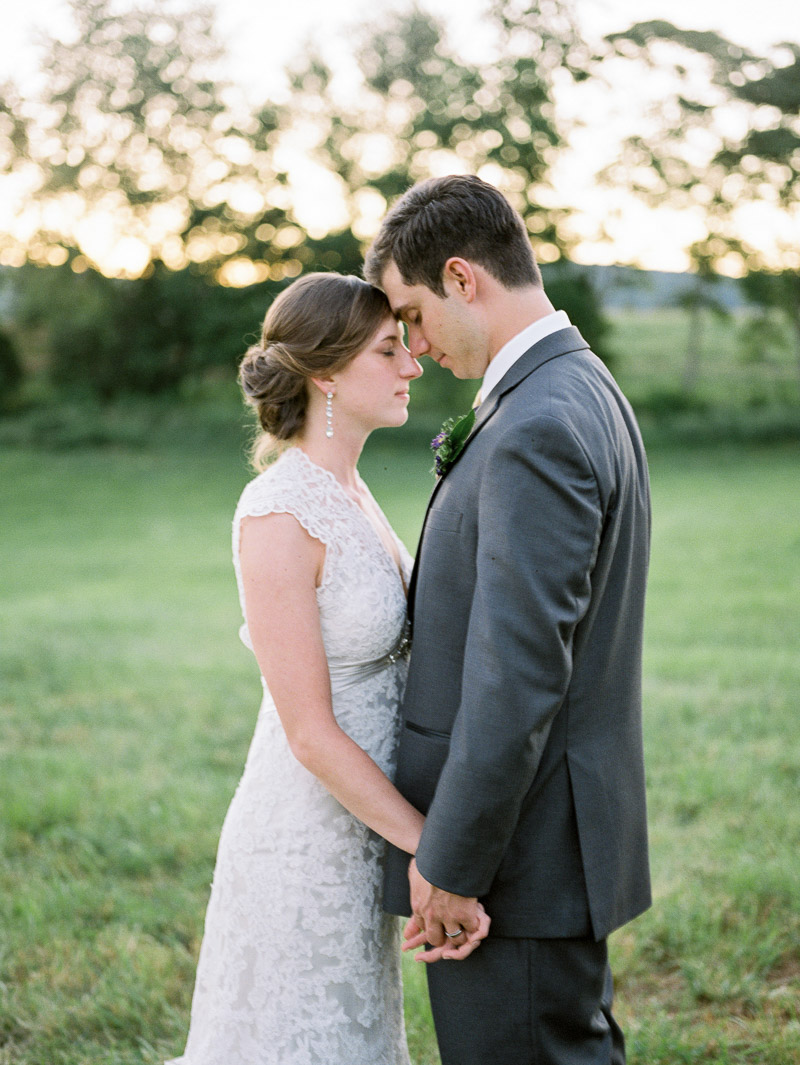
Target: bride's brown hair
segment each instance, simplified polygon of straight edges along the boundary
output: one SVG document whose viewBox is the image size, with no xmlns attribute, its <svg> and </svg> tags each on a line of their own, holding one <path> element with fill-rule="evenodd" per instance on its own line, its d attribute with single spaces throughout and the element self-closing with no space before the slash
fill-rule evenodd
<svg viewBox="0 0 800 1065">
<path fill-rule="evenodd" d="M 256 410 L 260 429 L 252 447 L 251 460 L 256 470 L 262 470 L 281 443 L 291 440 L 300 433 L 305 423 L 309 392 L 309 378 L 328 377 L 342 370 L 352 358 L 364 349 L 383 321 L 393 316 L 384 292 L 355 276 L 332 273 L 313 273 L 301 277 L 278 295 L 266 313 L 260 343 L 248 349 L 239 367 L 239 380 L 247 403 Z"/>
</svg>

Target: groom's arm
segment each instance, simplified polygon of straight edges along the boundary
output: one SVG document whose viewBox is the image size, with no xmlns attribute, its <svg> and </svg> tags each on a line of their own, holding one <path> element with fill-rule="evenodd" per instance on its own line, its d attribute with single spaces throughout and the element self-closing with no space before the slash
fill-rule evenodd
<svg viewBox="0 0 800 1065">
<path fill-rule="evenodd" d="M 554 716 L 562 705 L 571 678 L 573 633 L 589 606 L 592 572 L 602 531 L 603 515 L 597 483 L 590 460 L 566 424 L 546 415 L 511 430 L 498 444 L 480 490 L 476 580 L 465 649 L 461 700 L 448 754 L 425 825 L 415 859 L 420 873 L 431 885 L 460 896 L 477 897 L 487 894 L 518 821 L 520 807 L 533 782 Z"/>
</svg>

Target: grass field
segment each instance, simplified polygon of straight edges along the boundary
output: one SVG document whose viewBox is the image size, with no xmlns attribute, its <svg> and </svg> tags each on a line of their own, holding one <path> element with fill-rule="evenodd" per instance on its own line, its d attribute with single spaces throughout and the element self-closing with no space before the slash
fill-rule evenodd
<svg viewBox="0 0 800 1065">
<path fill-rule="evenodd" d="M 205 904 L 221 820 L 241 770 L 261 693 L 253 661 L 237 640 L 238 610 L 230 561 L 229 530 L 234 504 L 248 473 L 235 448 L 0 452 L 0 555 L 2 603 L 0 621 L 0 1065 L 152 1065 L 182 1049 Z M 612 937 L 619 1010 L 634 1065 L 693 1063 L 784 1065 L 800 1060 L 800 761 L 796 704 L 800 675 L 800 445 L 655 451 L 652 457 L 655 528 L 645 673 L 645 718 L 655 898 L 653 910 Z M 366 455 L 361 470 L 412 549 L 430 484 L 424 450 L 392 452 L 382 436 Z M 437 1062 L 419 969 L 408 964 L 410 1037 L 416 1065 Z"/>
<path fill-rule="evenodd" d="M 689 387 L 703 405 L 724 404 L 752 409 L 774 403 L 796 403 L 800 397 L 800 378 L 796 346 L 784 322 L 769 319 L 769 325 L 755 324 L 752 314 L 741 310 L 722 320 L 707 313 L 701 317 L 699 333 L 691 327 L 691 320 L 684 310 L 675 307 L 637 312 L 610 312 L 610 345 L 615 358 L 614 369 L 629 397 L 635 402 L 646 399 L 650 392 L 677 392 L 683 387 Z"/>
</svg>

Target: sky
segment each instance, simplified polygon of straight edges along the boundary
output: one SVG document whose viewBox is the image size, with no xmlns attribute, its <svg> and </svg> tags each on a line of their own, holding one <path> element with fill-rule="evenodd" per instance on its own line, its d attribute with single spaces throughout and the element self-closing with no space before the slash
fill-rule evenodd
<svg viewBox="0 0 800 1065">
<path fill-rule="evenodd" d="M 554 173 L 560 199 L 577 209 L 577 228 L 582 237 L 575 257 L 587 262 L 634 262 L 651 269 L 682 270 L 687 266 L 685 247 L 700 235 L 699 222 L 688 214 L 647 207 L 620 191 L 601 189 L 594 178 L 596 169 L 614 156 L 619 138 L 636 126 L 636 109 L 643 95 L 637 86 L 620 86 L 612 101 L 589 84 L 560 101 L 564 114 L 580 115 L 587 123 Z M 215 0 L 220 31 L 230 56 L 228 75 L 257 100 L 284 92 L 283 66 L 311 40 L 321 42 L 330 61 L 342 70 L 342 82 L 346 90 L 353 28 L 374 18 L 376 0 L 219 0 Z M 580 0 L 575 5 L 579 23 L 589 38 L 624 29 L 636 21 L 662 17 L 683 28 L 715 30 L 755 50 L 786 40 L 800 41 L 800 6 L 790 0 L 758 0 L 756 6 L 739 0 Z M 31 85 L 37 62 L 36 33 L 67 35 L 70 27 L 65 0 L 28 0 L 5 6 L 0 44 L 0 81 L 11 75 L 18 83 Z M 479 59 L 487 37 L 481 19 L 488 0 L 418 0 L 419 4 L 447 22 L 451 43 L 467 58 Z M 310 192 L 307 208 L 309 225 L 319 225 L 320 196 Z M 384 0 L 380 4 L 381 15 L 404 4 L 402 0 Z M 613 239 L 597 241 L 597 227 L 602 218 Z M 759 225 L 780 224 L 761 219 Z"/>
<path fill-rule="evenodd" d="M 369 20 L 376 8 L 375 0 L 259 0 L 211 0 L 218 11 L 218 24 L 231 52 L 233 72 L 257 92 L 270 92 L 281 85 L 280 66 L 298 51 L 309 37 L 328 42 L 340 38 L 345 49 L 349 26 Z M 784 40 L 800 40 L 800 7 L 790 0 L 758 0 L 756 5 L 739 0 L 581 0 L 574 5 L 580 23 L 587 33 L 601 34 L 624 29 L 636 21 L 663 17 L 684 28 L 719 30 L 734 40 L 755 48 Z M 36 60 L 31 40 L 36 31 L 58 34 L 68 32 L 69 23 L 66 0 L 30 0 L 5 5 L 0 43 L 0 81 L 5 74 L 24 76 Z M 420 0 L 422 6 L 447 20 L 456 45 L 467 53 L 481 50 L 481 17 L 488 0 Z M 381 12 L 404 6 L 403 0 L 384 0 L 378 5 Z"/>
</svg>

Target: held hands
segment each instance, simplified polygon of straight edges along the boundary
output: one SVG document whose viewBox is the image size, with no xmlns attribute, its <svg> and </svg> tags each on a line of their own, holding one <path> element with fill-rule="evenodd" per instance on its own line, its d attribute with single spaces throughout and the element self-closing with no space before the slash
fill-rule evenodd
<svg viewBox="0 0 800 1065">
<path fill-rule="evenodd" d="M 431 964 L 439 960 L 463 960 L 476 949 L 489 932 L 490 919 L 477 899 L 460 896 L 435 887 L 422 877 L 413 858 L 409 867 L 409 876 L 413 916 L 407 922 L 404 933 L 403 951 L 409 951 L 428 944 L 434 949 L 424 950 L 415 956 L 415 960 Z"/>
</svg>

